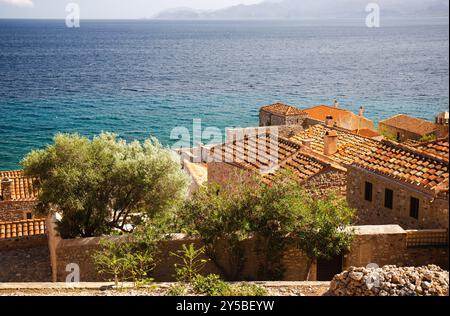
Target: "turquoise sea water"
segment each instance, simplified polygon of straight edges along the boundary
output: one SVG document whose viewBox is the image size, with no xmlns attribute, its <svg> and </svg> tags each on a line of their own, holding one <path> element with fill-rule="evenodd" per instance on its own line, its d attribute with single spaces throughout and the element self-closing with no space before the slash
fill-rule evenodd
<svg viewBox="0 0 450 316">
<path fill-rule="evenodd" d="M 80 29 L 67 29 L 62 21 L 0 20 L 0 169 L 16 169 L 23 155 L 32 149 L 45 146 L 56 132 L 77 132 L 89 136 L 104 131 L 112 131 L 127 139 L 142 139 L 152 134 L 168 145 L 173 144 L 169 134 L 176 125 L 191 128 L 193 118 L 201 118 L 204 128 L 258 125 L 258 107 L 280 101 L 303 107 L 330 102 L 336 96 L 342 106 L 355 111 L 364 104 L 367 116 L 376 122 L 399 112 L 433 120 L 435 113 L 447 109 L 449 102 L 449 41 L 448 20 L 391 21 L 377 30 L 365 27 L 364 21 L 214 22 L 82 21 Z"/>
</svg>

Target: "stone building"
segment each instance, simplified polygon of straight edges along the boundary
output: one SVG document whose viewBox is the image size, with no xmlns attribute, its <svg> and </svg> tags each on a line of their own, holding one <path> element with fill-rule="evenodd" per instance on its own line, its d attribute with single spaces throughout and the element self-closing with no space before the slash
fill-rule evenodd
<svg viewBox="0 0 450 316">
<path fill-rule="evenodd" d="M 0 171 L 0 222 L 11 221 L 17 221 L 27 219 L 31 219 L 33 216 L 32 211 L 36 203 L 37 197 L 37 190 L 33 184 L 34 179 L 29 177 L 24 176 L 22 171 Z"/>
<path fill-rule="evenodd" d="M 449 137 L 449 112 L 442 112 L 437 115 L 435 119 L 436 129 L 436 134 L 437 138 L 442 138 Z"/>
<path fill-rule="evenodd" d="M 404 142 L 408 140 L 420 140 L 423 136 L 435 135 L 437 131 L 437 127 L 435 123 L 406 115 L 400 114 L 379 122 L 379 129 L 382 134 L 393 140 L 394 139 L 398 142 Z"/>
<path fill-rule="evenodd" d="M 364 116 L 364 108 L 360 107 L 358 115 L 348 110 L 344 109 L 338 107 L 337 102 L 335 102 L 336 106 L 321 105 L 308 108 L 303 110 L 308 114 L 308 118 L 324 123 L 330 120 L 334 126 L 346 129 L 358 133 L 359 130 L 374 130 L 374 126 L 373 122 Z"/>
<path fill-rule="evenodd" d="M 277 135 L 265 134 L 258 134 L 229 142 L 215 147 L 211 150 L 208 166 L 208 182 L 225 183 L 231 181 L 244 181 L 254 174 L 262 176 L 265 181 L 270 181 L 279 172 L 286 169 L 290 170 L 304 182 L 306 187 L 318 189 L 321 195 L 330 189 L 336 190 L 342 194 L 346 195 L 346 166 L 360 155 L 370 151 L 378 142 L 372 139 L 356 135 L 347 130 L 321 124 L 317 124 L 305 130 L 300 131 L 288 139 Z"/>
<path fill-rule="evenodd" d="M 307 115 L 305 112 L 293 106 L 288 105 L 280 103 L 276 103 L 271 105 L 265 106 L 260 109 L 259 120 L 260 121 L 259 126 L 267 126 L 290 125 L 302 125 Z"/>
<path fill-rule="evenodd" d="M 364 155 L 348 167 L 347 190 L 347 198 L 350 206 L 358 209 L 358 224 L 368 224 L 372 225 L 385 224 L 398 224 L 406 229 L 448 229 L 449 222 L 448 209 L 448 180 L 449 176 L 448 161 L 449 145 L 447 140 L 439 140 L 414 148 L 386 141 L 382 142 L 370 152 Z"/>
</svg>

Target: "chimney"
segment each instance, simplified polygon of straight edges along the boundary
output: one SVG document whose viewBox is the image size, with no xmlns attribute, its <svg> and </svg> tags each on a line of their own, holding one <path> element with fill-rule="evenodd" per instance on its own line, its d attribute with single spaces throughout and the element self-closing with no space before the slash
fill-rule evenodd
<svg viewBox="0 0 450 316">
<path fill-rule="evenodd" d="M 331 131 L 327 131 L 324 138 L 324 155 L 329 156 L 335 154 L 337 151 L 337 145 L 338 137 L 336 132 L 332 130 Z"/>
<path fill-rule="evenodd" d="M 1 194 L 2 200 L 7 201 L 13 200 L 12 199 L 12 180 L 6 177 L 1 180 Z"/>
<path fill-rule="evenodd" d="M 339 108 L 339 103 L 337 99 L 333 99 L 333 105 L 335 108 Z"/>
<path fill-rule="evenodd" d="M 334 124 L 333 120 L 333 116 L 326 116 L 325 123 L 325 125 L 329 127 L 333 127 Z"/>
<path fill-rule="evenodd" d="M 436 126 L 436 131 L 435 133 L 437 138 L 443 138 L 448 137 L 449 133 L 449 112 L 442 112 L 437 115 L 435 120 Z"/>
<path fill-rule="evenodd" d="M 364 108 L 362 105 L 359 109 L 359 116 L 362 117 L 364 116 Z"/>
</svg>

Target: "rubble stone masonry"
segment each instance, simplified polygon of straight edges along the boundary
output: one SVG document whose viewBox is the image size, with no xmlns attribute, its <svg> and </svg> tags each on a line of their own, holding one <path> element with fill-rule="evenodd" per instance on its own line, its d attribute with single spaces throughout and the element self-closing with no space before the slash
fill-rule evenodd
<svg viewBox="0 0 450 316">
<path fill-rule="evenodd" d="M 16 221 L 26 219 L 26 213 L 32 211 L 36 203 L 35 201 L 0 201 L 0 222 L 12 221 Z"/>
<path fill-rule="evenodd" d="M 418 188 L 414 188 L 407 184 L 403 184 L 399 181 L 394 181 L 388 178 L 353 166 L 349 166 L 347 180 L 347 199 L 350 207 L 356 208 L 358 217 L 357 225 L 376 225 L 397 224 L 406 229 L 448 229 L 449 224 L 448 205 L 448 197 L 435 196 Z M 419 212 L 418 219 L 410 216 L 410 202 L 412 197 L 419 199 Z M 385 189 L 389 189 L 393 191 L 393 205 L 392 209 L 384 207 Z M 372 201 L 366 201 L 364 193 L 365 182 L 373 183 L 373 191 Z"/>
</svg>

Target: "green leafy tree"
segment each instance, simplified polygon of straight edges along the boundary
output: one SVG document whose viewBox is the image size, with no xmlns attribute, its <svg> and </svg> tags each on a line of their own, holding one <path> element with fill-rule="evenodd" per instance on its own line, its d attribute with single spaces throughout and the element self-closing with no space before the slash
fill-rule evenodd
<svg viewBox="0 0 450 316">
<path fill-rule="evenodd" d="M 245 256 L 241 241 L 250 237 L 250 218 L 249 213 L 251 212 L 253 205 L 249 198 L 252 188 L 244 182 L 239 182 L 229 186 L 222 186 L 213 183 L 204 186 L 195 192 L 192 198 L 187 201 L 180 215 L 185 225 L 190 228 L 190 231 L 199 235 L 205 245 L 206 253 L 221 271 L 221 272 L 227 279 L 232 280 L 236 279 L 242 269 L 245 262 Z M 225 249 L 229 262 L 225 265 L 231 269 L 225 268 L 219 259 Z"/>
<path fill-rule="evenodd" d="M 352 238 L 353 240 L 353 232 L 345 228 L 352 223 L 354 216 L 354 210 L 348 207 L 346 200 L 331 192 L 319 199 L 315 199 L 311 198 L 307 200 L 306 207 L 302 209 L 301 221 L 294 231 L 292 235 L 295 239 L 298 247 L 301 250 L 307 255 L 309 259 L 306 278 L 308 280 L 312 263 L 318 259 L 330 259 L 335 256 L 344 253 L 350 249 Z"/>
<path fill-rule="evenodd" d="M 220 267 L 220 263 L 217 259 L 217 246 L 222 242 L 226 244 L 230 260 L 229 264 L 234 270 L 229 274 L 222 266 L 221 271 L 227 279 L 235 279 L 242 270 L 246 259 L 242 241 L 251 237 L 255 238 L 260 260 L 259 279 L 280 280 L 284 272 L 282 257 L 289 245 L 296 246 L 310 258 L 308 272 L 313 261 L 319 258 L 329 258 L 348 249 L 352 234 L 342 229 L 352 223 L 354 210 L 349 208 L 345 200 L 332 193 L 319 198 L 310 191 L 304 189 L 298 178 L 292 172 L 284 171 L 271 178 L 270 184 L 257 178 L 251 180 L 220 186 L 216 184 L 209 184 L 197 191 L 186 205 L 182 214 L 184 220 L 204 241 L 211 259 Z"/>
<path fill-rule="evenodd" d="M 181 169 L 174 153 L 164 147 L 153 137 L 141 143 L 137 141 L 129 143 L 110 133 L 102 133 L 91 140 L 76 134 L 57 134 L 54 138 L 54 143 L 41 150 L 35 150 L 28 154 L 22 162 L 25 173 L 39 178 L 39 200 L 36 211 L 43 215 L 58 212 L 62 215 L 62 220 L 57 224 L 63 238 L 99 236 L 110 233 L 112 229 L 128 231 L 127 225 L 146 218 L 151 218 L 160 213 L 171 212 L 179 206 L 186 196 L 188 179 Z"/>
</svg>

